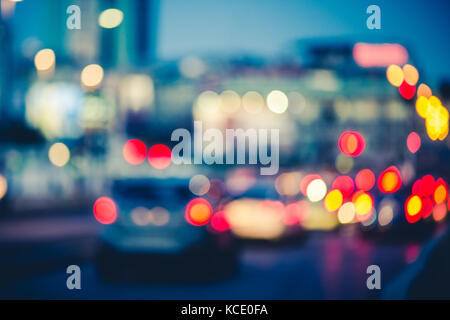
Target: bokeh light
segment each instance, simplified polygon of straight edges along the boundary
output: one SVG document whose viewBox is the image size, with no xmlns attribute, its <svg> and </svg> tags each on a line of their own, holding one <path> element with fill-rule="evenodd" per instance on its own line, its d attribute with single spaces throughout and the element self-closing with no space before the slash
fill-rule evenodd
<svg viewBox="0 0 450 320">
<path fill-rule="evenodd" d="M 417 93 L 417 97 L 419 97 L 423 96 L 427 98 L 430 98 L 432 95 L 432 89 L 431 91 L 430 87 L 423 83 L 422 83 L 418 86 Z"/>
<path fill-rule="evenodd" d="M 409 64 L 405 64 L 402 69 L 404 76 L 404 81 L 406 81 L 409 85 L 414 86 L 416 85 L 419 79 L 419 74 L 416 68 L 413 66 Z"/>
<path fill-rule="evenodd" d="M 277 191 L 280 195 L 287 196 L 293 196 L 297 195 L 300 191 L 300 185 L 302 177 L 300 173 L 296 172 L 286 172 L 281 174 L 276 178 L 275 183 L 275 187 Z M 306 186 L 305 189 L 306 191 Z"/>
<path fill-rule="evenodd" d="M 68 148 L 65 144 L 59 142 L 54 144 L 50 147 L 48 154 L 49 159 L 52 164 L 58 167 L 62 167 L 66 165 L 70 159 L 70 152 Z"/>
<path fill-rule="evenodd" d="M 321 176 L 317 174 L 308 174 L 301 179 L 300 184 L 300 189 L 301 193 L 305 196 L 307 196 L 307 190 L 308 186 L 312 181 L 317 179 L 321 179 Z"/>
<path fill-rule="evenodd" d="M 339 209 L 343 202 L 343 196 L 340 190 L 333 189 L 326 196 L 324 202 L 324 206 L 327 211 L 332 212 L 333 212 Z"/>
<path fill-rule="evenodd" d="M 141 226 L 145 226 L 151 223 L 151 215 L 150 210 L 144 207 L 136 207 L 136 208 L 132 210 L 130 215 L 131 219 L 136 225 Z"/>
<path fill-rule="evenodd" d="M 408 84 L 406 81 L 402 81 L 404 82 L 400 85 L 399 90 L 400 95 L 405 99 L 409 100 L 413 98 L 415 94 L 416 89 L 417 88 L 413 85 Z"/>
<path fill-rule="evenodd" d="M 53 50 L 51 49 L 43 49 L 39 51 L 35 54 L 34 61 L 35 66 L 38 71 L 46 71 L 51 69 L 54 68 L 55 62 L 55 54 Z"/>
<path fill-rule="evenodd" d="M 189 182 L 189 190 L 194 194 L 198 196 L 202 196 L 206 194 L 210 189 L 211 184 L 210 183 L 209 179 L 204 175 L 199 174 L 192 177 Z"/>
<path fill-rule="evenodd" d="M 321 200 L 325 197 L 327 191 L 327 187 L 325 183 L 322 179 L 316 179 L 312 181 L 308 184 L 308 186 L 306 192 L 308 199 L 312 202 L 317 202 Z"/>
<path fill-rule="evenodd" d="M 340 150 L 344 155 L 349 156 L 356 157 L 362 154 L 365 148 L 365 140 L 362 135 L 358 132 L 352 131 L 345 131 L 339 138 L 338 146 Z"/>
<path fill-rule="evenodd" d="M 111 198 L 107 197 L 100 197 L 99 200 L 98 198 L 94 204 L 93 212 L 94 210 L 94 215 L 97 221 L 103 224 L 110 224 L 114 223 L 117 218 L 117 208 L 115 203 Z"/>
<path fill-rule="evenodd" d="M 285 93 L 279 90 L 273 90 L 268 94 L 267 99 L 267 105 L 270 110 L 275 113 L 279 114 L 283 113 L 287 110 L 288 106 L 288 98 Z"/>
<path fill-rule="evenodd" d="M 354 205 L 355 211 L 357 214 L 357 220 L 361 222 L 367 220 L 372 212 L 374 204 L 374 203 L 373 199 L 371 195 L 363 191 L 359 191 L 352 197 L 352 201 Z"/>
<path fill-rule="evenodd" d="M 415 132 L 414 131 L 410 133 L 407 138 L 407 147 L 410 152 L 414 154 L 415 153 L 420 149 L 421 143 L 421 139 L 419 135 Z"/>
<path fill-rule="evenodd" d="M 402 179 L 399 170 L 395 166 L 391 166 L 381 173 L 378 178 L 378 187 L 381 192 L 386 193 L 393 193 L 399 190 L 402 184 Z"/>
<path fill-rule="evenodd" d="M 375 184 L 376 181 L 374 173 L 369 169 L 364 169 L 360 171 L 356 175 L 355 179 L 356 187 L 361 190 L 368 191 L 372 189 Z"/>
<path fill-rule="evenodd" d="M 441 221 L 446 217 L 447 213 L 447 209 L 445 203 L 441 203 L 441 204 L 435 206 L 433 210 L 433 219 L 437 222 Z"/>
<path fill-rule="evenodd" d="M 398 87 L 403 83 L 404 79 L 404 74 L 402 69 L 397 65 L 390 65 L 387 69 L 387 73 L 386 71 L 388 81 L 393 85 L 393 86 Z"/>
<path fill-rule="evenodd" d="M 222 232 L 226 231 L 230 229 L 230 226 L 226 218 L 225 214 L 226 213 L 222 210 L 217 212 L 212 216 L 211 221 L 211 226 L 215 231 Z"/>
<path fill-rule="evenodd" d="M 98 88 L 102 82 L 104 74 L 103 68 L 100 65 L 96 64 L 90 64 L 83 69 L 81 73 L 81 82 L 83 86 L 85 89 L 90 91 L 94 90 Z"/>
<path fill-rule="evenodd" d="M 433 199 L 436 204 L 440 204 L 446 201 L 448 196 L 448 189 L 446 184 L 440 177 L 436 182 L 436 186 L 434 191 L 433 194 Z"/>
<path fill-rule="evenodd" d="M 348 202 L 344 204 L 343 204 L 339 210 L 337 215 L 338 221 L 342 224 L 346 224 L 351 223 L 354 221 L 355 217 L 355 209 L 353 203 L 349 202 Z"/>
<path fill-rule="evenodd" d="M 101 27 L 109 29 L 114 28 L 118 26 L 122 23 L 123 19 L 124 16 L 122 11 L 114 8 L 110 8 L 112 9 L 103 10 L 105 11 L 101 12 L 98 19 L 98 23 Z"/>
<path fill-rule="evenodd" d="M 187 204 L 185 212 L 185 217 L 188 222 L 193 225 L 197 226 L 201 226 L 207 224 L 210 220 L 212 216 L 212 208 L 209 202 L 202 198 L 197 198 L 192 200 Z"/>
<path fill-rule="evenodd" d="M 247 91 L 242 98 L 242 103 L 243 107 L 248 113 L 252 114 L 256 114 L 260 113 L 265 105 L 265 102 L 263 97 L 258 92 L 254 91 Z"/>
<path fill-rule="evenodd" d="M 421 198 L 417 195 L 412 195 L 406 200 L 405 205 L 406 218 L 409 223 L 414 223 L 418 221 L 421 217 L 419 213 L 421 212 L 422 206 L 422 202 Z"/>
<path fill-rule="evenodd" d="M 344 198 L 346 198 L 350 196 L 353 192 L 355 188 L 355 185 L 353 179 L 349 176 L 338 176 L 334 181 L 332 185 L 332 189 L 336 189 L 340 191 L 342 194 Z"/>
<path fill-rule="evenodd" d="M 122 152 L 124 158 L 126 162 L 132 165 L 138 165 L 144 162 L 147 155 L 147 148 L 143 142 L 137 139 L 132 139 L 128 141 L 127 141 L 124 146 Z"/>
<path fill-rule="evenodd" d="M 170 148 L 163 144 L 156 144 L 158 145 L 153 145 L 150 149 L 148 155 L 148 160 L 151 166 L 159 170 L 161 170 L 166 168 L 171 165 L 172 159 L 172 154 Z"/>
<path fill-rule="evenodd" d="M 0 201 L 6 194 L 8 189 L 8 185 L 7 180 L 4 176 L 0 174 Z"/>
<path fill-rule="evenodd" d="M 166 225 L 169 221 L 170 220 L 170 216 L 169 211 L 162 207 L 154 207 L 149 212 L 151 217 L 150 219 L 152 224 L 156 226 L 162 226 Z"/>
</svg>

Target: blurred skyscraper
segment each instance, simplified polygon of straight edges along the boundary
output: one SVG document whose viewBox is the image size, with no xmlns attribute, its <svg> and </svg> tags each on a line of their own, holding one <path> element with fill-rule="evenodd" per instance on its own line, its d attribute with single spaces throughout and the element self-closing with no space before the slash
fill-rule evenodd
<svg viewBox="0 0 450 320">
<path fill-rule="evenodd" d="M 135 68 L 148 66 L 155 61 L 157 29 L 157 24 L 159 4 L 157 0 L 139 0 L 135 1 L 123 0 L 102 0 L 100 3 L 100 12 L 110 8 L 116 8 L 122 11 L 124 15 L 123 23 L 117 28 L 101 30 L 101 42 L 100 59 L 102 64 L 106 67 L 116 66 L 121 67 L 130 67 Z"/>
</svg>

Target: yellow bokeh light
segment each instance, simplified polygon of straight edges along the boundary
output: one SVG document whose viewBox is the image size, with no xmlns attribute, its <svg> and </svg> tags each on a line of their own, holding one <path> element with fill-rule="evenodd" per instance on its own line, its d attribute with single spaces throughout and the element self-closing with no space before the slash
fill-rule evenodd
<svg viewBox="0 0 450 320">
<path fill-rule="evenodd" d="M 324 203 L 326 210 L 330 211 L 331 212 L 338 210 L 342 204 L 343 200 L 343 196 L 341 192 L 338 190 L 333 190 L 329 192 L 325 198 Z"/>
<path fill-rule="evenodd" d="M 327 187 L 325 183 L 322 179 L 316 179 L 309 183 L 306 191 L 308 199 L 312 202 L 317 202 L 321 200 L 325 197 L 327 191 Z"/>
<path fill-rule="evenodd" d="M 34 61 L 35 66 L 38 71 L 45 71 L 49 70 L 53 68 L 55 64 L 55 54 L 53 50 L 49 49 L 43 49 L 39 51 L 35 54 Z"/>
<path fill-rule="evenodd" d="M 285 93 L 279 90 L 272 90 L 267 97 L 267 105 L 270 110 L 275 113 L 279 114 L 283 113 L 287 110 L 288 106 L 288 98 Z"/>
<path fill-rule="evenodd" d="M 105 10 L 99 15 L 98 22 L 101 27 L 110 29 L 118 26 L 122 23 L 123 19 L 123 12 L 117 9 L 108 9 L 106 10 Z"/>
<path fill-rule="evenodd" d="M 68 148 L 65 144 L 61 143 L 54 143 L 50 148 L 48 154 L 49 159 L 52 164 L 56 166 L 61 167 L 65 166 L 68 162 L 70 158 L 70 152 Z"/>
<path fill-rule="evenodd" d="M 408 200 L 406 207 L 407 213 L 412 216 L 417 214 L 421 211 L 422 207 L 422 201 L 419 196 L 415 195 Z"/>
<path fill-rule="evenodd" d="M 82 70 L 81 77 L 81 82 L 84 87 L 89 90 L 93 90 L 99 87 L 103 79 L 104 73 L 103 69 L 100 65 L 96 64 L 92 64 L 87 66 Z"/>
<path fill-rule="evenodd" d="M 363 215 L 367 214 L 371 212 L 373 208 L 373 201 L 371 197 L 367 194 L 366 193 L 362 193 L 361 195 L 357 197 L 354 204 L 355 210 L 358 214 Z"/>
<path fill-rule="evenodd" d="M 418 81 L 419 77 L 419 74 L 416 68 L 413 66 L 409 64 L 405 64 L 402 69 L 404 76 L 404 80 L 410 85 L 416 85 Z"/>
<path fill-rule="evenodd" d="M 424 96 L 419 96 L 419 97 L 416 102 L 416 110 L 420 117 L 421 116 L 422 118 L 426 118 L 429 112 L 430 106 L 429 100 Z"/>
<path fill-rule="evenodd" d="M 433 100 L 431 96 L 430 101 L 429 113 L 427 113 L 426 122 L 426 129 L 427 133 L 431 140 L 438 140 L 436 139 L 443 140 L 448 135 L 449 117 L 449 113 L 447 109 L 438 103 L 441 103 L 437 98 Z"/>
<path fill-rule="evenodd" d="M 386 73 L 388 81 L 394 86 L 399 87 L 402 83 L 404 79 L 404 75 L 403 71 L 399 66 L 395 65 L 391 65 L 387 68 L 387 72 Z"/>
</svg>

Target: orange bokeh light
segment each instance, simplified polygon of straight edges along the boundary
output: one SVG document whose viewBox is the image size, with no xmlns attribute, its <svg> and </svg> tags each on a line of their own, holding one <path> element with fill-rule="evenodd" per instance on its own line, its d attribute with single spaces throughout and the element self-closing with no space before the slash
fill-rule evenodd
<svg viewBox="0 0 450 320">
<path fill-rule="evenodd" d="M 402 183 L 402 181 L 401 176 L 399 171 L 395 166 L 391 166 L 381 173 L 379 177 L 378 178 L 378 187 L 381 192 L 386 193 L 393 193 L 397 191 L 401 187 Z"/>
<path fill-rule="evenodd" d="M 202 198 L 196 198 L 191 200 L 186 207 L 185 213 L 185 217 L 188 222 L 193 225 L 197 226 L 201 226 L 206 224 L 211 220 L 213 210 L 209 202 Z"/>
</svg>

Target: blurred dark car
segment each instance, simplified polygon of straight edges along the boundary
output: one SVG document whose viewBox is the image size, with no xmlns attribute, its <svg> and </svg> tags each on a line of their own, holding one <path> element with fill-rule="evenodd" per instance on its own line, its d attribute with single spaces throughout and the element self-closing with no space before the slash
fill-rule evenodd
<svg viewBox="0 0 450 320">
<path fill-rule="evenodd" d="M 193 197 L 188 188 L 189 180 L 176 178 L 166 179 L 148 178 L 150 179 L 126 179 L 113 181 L 112 190 L 112 196 L 118 207 L 118 218 L 113 224 L 105 226 L 101 236 L 101 244 L 96 260 L 97 267 L 103 279 L 113 281 L 140 282 L 144 281 L 157 282 L 199 282 L 213 280 L 233 274 L 236 269 L 237 250 L 231 238 L 224 235 L 211 234 L 205 227 L 193 226 L 186 221 L 184 212 L 187 204 Z"/>
</svg>

